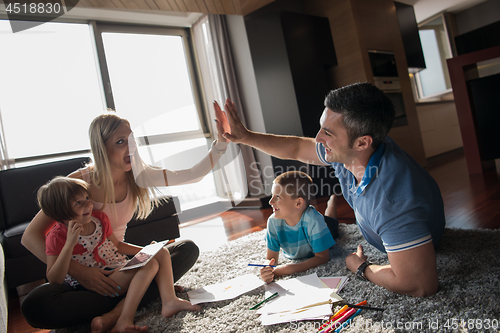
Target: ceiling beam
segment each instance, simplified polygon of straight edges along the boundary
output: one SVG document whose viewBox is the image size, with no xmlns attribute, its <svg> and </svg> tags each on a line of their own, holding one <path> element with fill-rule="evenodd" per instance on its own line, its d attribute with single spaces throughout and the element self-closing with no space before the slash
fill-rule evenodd
<svg viewBox="0 0 500 333">
<path fill-rule="evenodd" d="M 165 11 L 182 12 L 205 13 L 233 15 L 246 15 L 274 1 L 275 0 L 79 0 L 77 6 L 81 8 L 95 8 L 122 9 L 148 11 Z"/>
</svg>

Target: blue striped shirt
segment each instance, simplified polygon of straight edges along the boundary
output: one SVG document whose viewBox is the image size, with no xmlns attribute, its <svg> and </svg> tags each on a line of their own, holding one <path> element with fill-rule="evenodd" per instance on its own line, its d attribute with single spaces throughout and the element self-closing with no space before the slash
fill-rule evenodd
<svg viewBox="0 0 500 333">
<path fill-rule="evenodd" d="M 440 190 L 434 179 L 390 138 L 386 137 L 384 141 L 372 155 L 366 168 L 361 182 L 357 185 L 354 175 L 340 163 L 328 163 L 325 159 L 325 151 L 324 146 L 318 143 L 316 147 L 318 156 L 323 163 L 331 164 L 340 183 L 344 197 L 353 209 L 356 217 L 356 222 L 367 241 L 382 252 L 395 252 L 407 250 L 431 242 L 438 244 L 444 231 L 445 221 L 443 202 Z"/>
<path fill-rule="evenodd" d="M 280 248 L 282 249 L 286 258 L 291 259 L 300 259 L 313 257 L 315 253 L 319 253 L 328 249 L 335 244 L 335 242 L 324 220 L 324 216 L 317 211 L 313 206 L 309 206 L 304 212 L 298 224 L 294 226 L 290 226 L 282 219 L 275 218 L 273 213 L 268 220 L 266 237 L 267 247 L 272 251 L 279 252 Z"/>
</svg>

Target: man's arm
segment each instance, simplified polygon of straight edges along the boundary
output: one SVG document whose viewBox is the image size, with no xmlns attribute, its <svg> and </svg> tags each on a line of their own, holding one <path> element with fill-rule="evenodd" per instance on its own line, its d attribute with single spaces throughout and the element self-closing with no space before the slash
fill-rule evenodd
<svg viewBox="0 0 500 333">
<path fill-rule="evenodd" d="M 270 155 L 283 159 L 298 160 L 304 163 L 320 165 L 323 165 L 316 153 L 316 143 L 314 138 L 291 136 L 269 134 L 254 132 L 247 129 L 242 123 L 238 115 L 235 105 L 228 99 L 225 104 L 226 111 L 231 133 L 225 132 L 223 136 L 228 140 L 235 143 L 242 143 L 258 149 Z M 216 110 L 219 106 L 215 103 Z"/>
<path fill-rule="evenodd" d="M 435 251 L 432 242 L 408 250 L 388 253 L 389 265 L 382 266 L 376 265 L 371 265 L 366 268 L 365 273 L 366 278 L 372 282 L 380 286 L 397 293 L 410 295 L 420 297 L 433 295 L 437 292 L 438 286 L 438 277 L 437 273 Z M 348 269 L 355 273 L 362 262 L 366 261 L 366 256 L 364 256 L 362 246 L 360 245 L 357 252 L 350 255 L 346 258 L 346 262 Z"/>
</svg>

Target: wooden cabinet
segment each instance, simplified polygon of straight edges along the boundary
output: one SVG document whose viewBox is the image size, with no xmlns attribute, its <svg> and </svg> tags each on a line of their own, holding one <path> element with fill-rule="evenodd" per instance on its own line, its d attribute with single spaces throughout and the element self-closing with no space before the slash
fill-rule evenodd
<svg viewBox="0 0 500 333">
<path fill-rule="evenodd" d="M 413 6 L 398 2 L 393 2 L 395 3 L 397 15 L 404 46 L 406 58 L 410 74 L 411 73 L 415 73 L 426 68 L 425 61 L 418 29 L 418 24 L 417 24 L 414 11 Z"/>
<path fill-rule="evenodd" d="M 320 128 L 319 121 L 324 108 L 324 98 L 332 88 L 329 83 L 327 70 L 337 64 L 336 56 L 329 21 L 324 15 L 310 15 L 303 13 L 303 2 L 299 0 L 278 0 L 245 16 L 245 25 L 265 128 L 267 133 L 315 137 Z M 333 187 L 337 185 L 337 180 L 329 175 L 331 168 L 320 166 L 306 166 L 299 162 L 272 158 L 272 162 L 276 175 L 292 169 L 307 171 L 319 189 L 318 196 L 333 194 Z"/>
<path fill-rule="evenodd" d="M 336 88 L 357 82 L 368 81 L 374 83 L 373 76 L 369 59 L 368 50 L 377 50 L 393 52 L 395 57 L 408 122 L 407 126 L 393 128 L 389 134 L 396 142 L 420 164 L 426 166 L 426 161 L 417 114 L 408 72 L 408 67 L 395 6 L 393 0 L 308 0 L 303 2 L 305 14 L 325 16 L 329 18 L 337 57 L 338 65 L 331 68 L 328 72 L 328 78 L 331 85 Z"/>
</svg>

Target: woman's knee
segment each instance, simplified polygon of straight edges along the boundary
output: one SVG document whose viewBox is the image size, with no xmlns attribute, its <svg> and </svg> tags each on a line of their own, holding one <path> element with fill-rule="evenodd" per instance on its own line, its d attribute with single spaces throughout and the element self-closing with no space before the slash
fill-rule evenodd
<svg viewBox="0 0 500 333">
<path fill-rule="evenodd" d="M 59 316 L 57 306 L 57 299 L 65 292 L 72 290 L 72 288 L 66 285 L 49 284 L 47 283 L 40 286 L 31 291 L 23 300 L 21 304 L 21 311 L 25 319 L 31 326 L 39 328 L 54 328 L 65 327 L 63 326 L 59 326 L 55 319 Z"/>
<path fill-rule="evenodd" d="M 195 262 L 198 259 L 199 255 L 199 249 L 197 245 L 192 241 L 190 240 L 185 240 L 187 241 L 183 241 L 182 248 L 182 250 L 186 253 L 188 258 L 192 258 Z"/>
<path fill-rule="evenodd" d="M 94 292 L 85 290 L 76 290 L 68 285 L 50 284 L 47 283 L 32 290 L 24 299 L 21 304 L 21 310 L 24 317 L 30 325 L 37 328 L 52 329 L 60 328 L 89 323 L 95 317 L 111 311 L 121 299 L 121 297 L 112 298 L 102 296 Z"/>
</svg>

